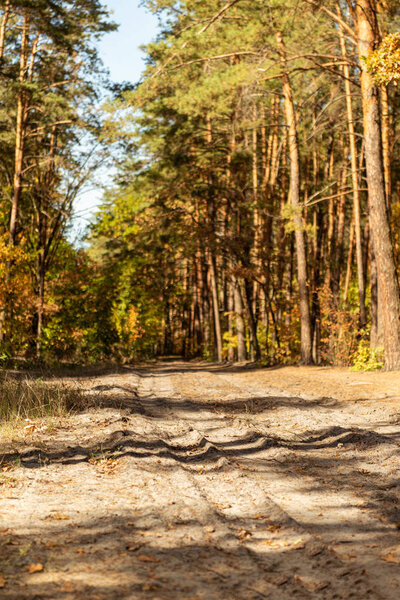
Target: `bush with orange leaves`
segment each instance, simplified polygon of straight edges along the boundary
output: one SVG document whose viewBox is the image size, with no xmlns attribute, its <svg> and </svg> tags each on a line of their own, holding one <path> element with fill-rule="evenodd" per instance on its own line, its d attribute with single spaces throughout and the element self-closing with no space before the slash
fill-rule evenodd
<svg viewBox="0 0 400 600">
<path fill-rule="evenodd" d="M 358 314 L 351 304 L 346 305 L 336 296 L 332 292 L 328 284 L 320 289 L 319 295 L 321 314 L 321 346 L 320 348 L 321 358 L 324 363 L 335 365 L 348 365 L 352 364 L 352 358 L 358 346 L 360 334 L 358 326 Z"/>
<path fill-rule="evenodd" d="M 23 241 L 17 246 L 9 246 L 7 236 L 1 236 L 0 241 L 0 280 L 2 284 L 0 288 L 0 310 L 5 309 L 4 334 L 5 344 L 13 349 L 13 355 L 25 352 L 28 347 L 31 334 L 31 325 L 34 312 L 36 299 L 34 293 L 32 281 L 28 266 L 28 260 Z"/>
</svg>

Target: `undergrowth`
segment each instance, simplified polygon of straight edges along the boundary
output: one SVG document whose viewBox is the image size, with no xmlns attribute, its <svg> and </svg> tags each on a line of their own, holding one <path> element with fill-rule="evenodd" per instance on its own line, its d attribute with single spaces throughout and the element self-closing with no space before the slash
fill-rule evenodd
<svg viewBox="0 0 400 600">
<path fill-rule="evenodd" d="M 382 369 L 384 365 L 384 351 L 383 347 L 371 348 L 367 340 L 362 340 L 359 344 L 357 351 L 352 355 L 353 365 L 350 370 L 355 371 L 372 371 Z"/>
<path fill-rule="evenodd" d="M 21 421 L 27 419 L 35 419 L 49 417 L 62 417 L 83 407 L 85 403 L 83 395 L 78 388 L 64 384 L 54 384 L 28 378 L 22 379 L 0 374 L 0 424 Z"/>
</svg>

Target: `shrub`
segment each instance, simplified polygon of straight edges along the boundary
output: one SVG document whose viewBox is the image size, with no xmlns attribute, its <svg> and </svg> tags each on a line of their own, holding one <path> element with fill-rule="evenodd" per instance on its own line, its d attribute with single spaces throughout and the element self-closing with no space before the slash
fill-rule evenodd
<svg viewBox="0 0 400 600">
<path fill-rule="evenodd" d="M 371 348 L 367 340 L 361 340 L 356 351 L 352 356 L 353 365 L 351 368 L 352 371 L 371 371 L 381 369 L 384 365 L 384 351 L 383 347 Z"/>
</svg>

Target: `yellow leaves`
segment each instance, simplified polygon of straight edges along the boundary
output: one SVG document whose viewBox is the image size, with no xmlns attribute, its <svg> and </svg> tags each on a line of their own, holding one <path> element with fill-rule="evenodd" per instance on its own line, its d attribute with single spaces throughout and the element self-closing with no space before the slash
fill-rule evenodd
<svg viewBox="0 0 400 600">
<path fill-rule="evenodd" d="M 4 588 L 6 584 L 6 579 L 3 577 L 4 576 L 0 574 L 0 588 Z"/>
<path fill-rule="evenodd" d="M 32 434 L 36 432 L 41 432 L 46 430 L 47 426 L 42 423 L 44 422 L 40 421 L 31 421 L 33 420 L 27 418 L 25 421 L 27 424 L 24 426 L 23 431 L 24 435 L 27 435 Z"/>
<path fill-rule="evenodd" d="M 299 550 L 304 548 L 305 546 L 302 538 L 298 538 L 296 541 L 292 542 L 287 540 L 277 539 L 266 539 L 261 542 L 264 545 L 266 545 L 272 548 L 288 548 L 295 549 Z"/>
<path fill-rule="evenodd" d="M 379 47 L 365 59 L 365 63 L 367 64 L 368 70 L 372 72 L 377 83 L 386 85 L 393 81 L 400 80 L 400 33 L 397 32 L 384 37 Z"/>
<path fill-rule="evenodd" d="M 70 518 L 70 517 L 64 514 L 57 513 L 46 516 L 46 519 L 59 520 L 69 520 Z"/>
<path fill-rule="evenodd" d="M 142 591 L 153 591 L 157 589 L 157 586 L 153 584 L 147 584 L 147 583 L 142 585 Z"/>
<path fill-rule="evenodd" d="M 100 474 L 110 475 L 114 473 L 118 465 L 118 461 L 114 458 L 110 457 L 109 458 L 105 457 L 103 458 L 91 457 L 88 462 L 96 467 Z"/>
<path fill-rule="evenodd" d="M 239 530 L 239 532 L 237 534 L 238 539 L 243 540 L 252 536 L 252 534 L 250 531 L 243 529 L 241 530 Z"/>
</svg>

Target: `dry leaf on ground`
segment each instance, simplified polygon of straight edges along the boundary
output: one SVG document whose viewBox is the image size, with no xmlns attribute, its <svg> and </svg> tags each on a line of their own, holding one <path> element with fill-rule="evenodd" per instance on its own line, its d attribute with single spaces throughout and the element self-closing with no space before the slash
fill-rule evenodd
<svg viewBox="0 0 400 600">
<path fill-rule="evenodd" d="M 44 567 L 42 563 L 32 563 L 26 567 L 27 571 L 31 574 L 43 571 Z"/>
<path fill-rule="evenodd" d="M 383 560 L 386 562 L 395 564 L 399 564 L 400 562 L 400 558 L 392 553 L 390 552 L 386 554 L 381 556 L 381 560 Z"/>
<path fill-rule="evenodd" d="M 136 557 L 137 559 L 138 560 L 142 562 L 150 562 L 155 563 L 160 561 L 156 559 L 154 555 L 147 555 L 143 554 Z"/>
<path fill-rule="evenodd" d="M 58 520 L 68 520 L 71 518 L 67 515 L 62 514 L 58 513 L 53 514 L 49 515 L 45 518 L 49 519 Z"/>
</svg>

